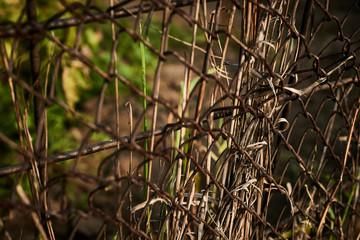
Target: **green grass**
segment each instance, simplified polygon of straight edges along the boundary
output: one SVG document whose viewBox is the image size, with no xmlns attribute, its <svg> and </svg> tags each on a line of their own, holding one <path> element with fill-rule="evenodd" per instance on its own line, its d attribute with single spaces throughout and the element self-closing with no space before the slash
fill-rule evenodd
<svg viewBox="0 0 360 240">
<path fill-rule="evenodd" d="M 147 95 L 147 91 L 146 72 L 146 66 L 145 49 L 144 45 L 141 41 L 140 44 L 141 64 L 141 73 L 142 87 L 142 91 L 144 95 Z M 149 177 L 149 164 L 145 162 L 144 169 L 144 178 L 148 179 Z M 144 116 L 144 121 L 143 130 L 146 131 L 148 130 L 146 113 Z M 147 103 L 145 98 L 143 98 L 143 103 L 142 101 L 144 113 L 145 112 L 146 112 L 147 107 Z M 147 200 L 147 185 L 148 184 L 144 183 L 144 199 Z M 148 144 L 146 139 L 144 142 L 144 150 L 147 151 L 148 149 Z M 140 23 L 140 35 L 142 35 L 142 28 Z M 144 157 L 144 161 L 147 161 L 146 157 Z"/>
</svg>

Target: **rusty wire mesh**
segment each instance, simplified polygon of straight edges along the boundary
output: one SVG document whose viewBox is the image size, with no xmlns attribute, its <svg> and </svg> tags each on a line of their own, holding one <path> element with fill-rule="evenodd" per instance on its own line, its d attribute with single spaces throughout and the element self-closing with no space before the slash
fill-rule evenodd
<svg viewBox="0 0 360 240">
<path fill-rule="evenodd" d="M 360 100 L 357 52 L 359 48 L 359 1 L 242 0 L 238 1 L 178 0 L 122 1 L 105 3 L 88 0 L 84 3 L 62 0 L 58 1 L 55 14 L 39 21 L 36 0 L 29 0 L 21 6 L 21 13 L 16 21 L 3 21 L 0 28 L 2 93 L 11 96 L 18 134 L 7 136 L 1 129 L 0 138 L 14 152 L 2 157 L 11 159 L 2 163 L 0 170 L 1 179 L 9 189 L 6 199 L 1 199 L 0 238 L 89 239 L 277 239 L 292 238 L 355 239 L 360 237 L 359 213 L 359 126 L 358 113 Z M 66 116 L 69 131 L 78 136 L 70 151 L 51 152 L 50 147 L 62 139 L 50 140 L 54 125 L 47 117 L 55 106 L 58 110 L 57 114 Z M 73 84 L 72 68 L 80 69 L 91 83 L 101 86 L 96 99 L 73 104 L 64 84 Z M 101 51 L 107 53 L 104 64 L 99 67 L 94 59 L 100 54 L 81 41 L 88 29 L 94 29 L 107 44 Z M 146 61 L 141 63 L 125 57 L 122 53 L 133 50 L 119 47 L 125 40 L 144 50 L 147 57 L 152 56 L 154 68 L 145 72 Z M 148 93 L 122 70 L 121 66 L 131 66 L 144 64 L 138 74 L 144 76 L 151 87 Z M 110 140 L 97 142 L 91 136 L 104 132 Z M 76 33 L 71 43 L 64 38 L 72 28 Z M 52 50 L 42 51 L 44 43 Z M 144 118 L 149 127 L 144 129 Z M 148 107 L 142 107 L 144 98 Z"/>
</svg>

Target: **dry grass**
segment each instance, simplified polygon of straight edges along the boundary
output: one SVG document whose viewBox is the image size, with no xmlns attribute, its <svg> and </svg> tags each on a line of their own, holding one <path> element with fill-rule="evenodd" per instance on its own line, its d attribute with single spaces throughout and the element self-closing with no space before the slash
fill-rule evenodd
<svg viewBox="0 0 360 240">
<path fill-rule="evenodd" d="M 18 23 L 4 24 L 0 27 L 1 71 L 8 86 L 6 93 L 11 97 L 19 137 L 8 136 L 0 131 L 0 139 L 16 152 L 22 162 L 16 165 L 7 164 L 0 168 L 0 178 L 12 181 L 7 199 L 1 200 L 0 228 L 3 239 L 26 239 L 29 234 L 44 239 L 76 239 L 82 237 L 92 239 L 256 239 L 354 239 L 359 236 L 359 141 L 357 116 L 360 102 L 357 52 L 359 48 L 358 26 L 352 26 L 359 5 L 342 6 L 349 11 L 334 8 L 334 1 L 260 1 L 254 0 L 232 1 L 138 1 L 110 2 L 110 7 L 103 11 L 104 6 L 90 1 L 85 5 L 59 1 L 62 11 L 46 22 L 37 23 L 36 1 L 29 0 L 25 12 L 27 22 L 20 17 Z M 68 152 L 52 153 L 50 114 L 55 105 L 66 115 L 64 122 L 70 125 L 69 131 L 76 132 L 78 143 Z M 72 89 L 69 84 L 87 84 L 74 78 L 61 87 L 57 81 L 65 82 L 63 71 L 81 70 L 89 82 L 102 81 L 93 109 L 84 112 L 86 104 L 68 97 L 70 93 L 80 98 L 86 92 Z M 99 38 L 109 35 L 108 48 L 95 51 L 86 36 L 90 23 Z M 29 39 L 29 69 L 23 69 L 19 63 L 20 39 Z M 136 75 L 126 75 L 123 65 L 135 69 L 138 63 L 143 79 L 153 87 L 151 93 L 135 82 Z M 72 26 L 77 28 L 72 40 L 64 39 L 59 32 Z M 100 132 L 113 140 L 97 141 L 93 137 Z M 164 75 L 171 65 L 183 70 Z M 131 49 L 122 49 L 124 41 L 135 42 Z M 106 51 L 106 70 L 99 60 Z M 50 51 L 39 51 L 44 42 L 50 46 Z M 327 30 L 336 27 L 336 35 L 324 34 Z M 28 212 L 32 219 L 18 221 Z M 143 129 L 144 119 L 152 130 Z M 26 77 L 27 71 L 31 72 L 32 83 Z M 76 65 L 66 65 L 73 60 L 78 61 Z M 71 18 L 61 17 L 66 12 Z"/>
</svg>

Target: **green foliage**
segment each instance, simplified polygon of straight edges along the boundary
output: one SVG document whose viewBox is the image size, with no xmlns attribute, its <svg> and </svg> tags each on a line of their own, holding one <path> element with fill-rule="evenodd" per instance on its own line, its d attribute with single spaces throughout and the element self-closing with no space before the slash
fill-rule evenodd
<svg viewBox="0 0 360 240">
<path fill-rule="evenodd" d="M 0 22 L 16 22 L 18 19 L 21 13 L 21 11 L 13 11 L 13 9 L 21 9 L 23 6 L 23 1 L 17 0 L 3 0 L 1 1 L 0 2 Z"/>
<path fill-rule="evenodd" d="M 48 118 L 48 130 L 49 150 L 49 154 L 58 152 L 63 151 L 69 150 L 76 145 L 76 139 L 69 130 L 70 125 L 74 125 L 74 121 L 68 118 L 66 111 L 57 105 L 48 108 L 47 114 Z"/>
<path fill-rule="evenodd" d="M 0 122 L 0 131 L 4 134 L 9 137 L 16 136 L 17 134 L 17 128 L 15 116 L 13 108 L 13 105 L 10 97 L 4 97 L 8 95 L 9 89 L 8 83 L 4 81 L 0 81 L 0 95 L 2 96 L 0 99 L 0 115 L 4 117 L 3 118 Z"/>
<path fill-rule="evenodd" d="M 180 39 L 188 44 L 192 42 L 193 31 L 192 27 L 189 27 L 188 23 L 182 20 L 177 24 L 172 24 L 171 27 L 170 31 L 170 35 L 177 39 L 174 39 L 170 38 L 169 41 L 169 47 L 172 48 L 181 49 L 185 49 L 186 47 L 182 41 L 181 43 L 178 39 Z M 197 31 L 196 37 L 196 41 L 197 45 L 200 45 L 206 42 L 205 36 L 203 32 L 201 31 Z"/>
<path fill-rule="evenodd" d="M 109 136 L 106 134 L 102 132 L 95 132 L 92 134 L 92 138 L 91 139 L 95 141 L 103 141 L 110 140 Z"/>
<path fill-rule="evenodd" d="M 41 66 L 41 78 L 43 90 L 42 94 L 49 96 L 50 87 L 54 72 L 55 59 L 61 55 L 61 65 L 56 77 L 55 97 L 64 102 L 72 109 L 93 123 L 95 118 L 83 110 L 86 102 L 98 97 L 104 83 L 104 79 L 81 62 L 65 52 L 46 37 L 39 42 Z M 139 42 L 135 42 L 128 33 L 122 32 L 116 51 L 118 59 L 117 72 L 148 95 L 152 95 L 152 85 L 144 85 L 146 89 L 142 89 L 142 80 L 153 75 L 159 58 L 145 47 L 139 48 Z M 78 148 L 81 141 L 85 136 L 86 126 L 57 104 L 46 106 L 48 147 L 48 155 Z M 113 42 L 111 32 L 110 24 L 100 24 L 94 23 L 83 26 L 79 41 L 78 50 L 96 66 L 104 72 L 108 72 Z M 19 136 L 8 81 L 0 81 L 0 113 L 4 120 L 0 122 L 0 132 L 20 145 Z M 17 77 L 31 86 L 32 82 L 31 64 L 29 54 L 30 45 L 28 40 L 21 40 L 14 50 L 14 67 L 13 72 Z M 21 105 L 21 111 L 24 116 L 25 109 L 29 112 L 27 122 L 34 145 L 36 137 L 33 106 L 33 96 L 27 91 L 16 85 L 16 93 Z M 77 208 L 86 208 L 88 197 L 85 193 L 89 190 L 70 181 L 66 185 L 66 195 L 70 203 L 75 203 Z M 48 33 L 65 45 L 70 48 L 74 48 L 77 34 L 77 27 L 58 29 Z M 57 2 L 39 1 L 38 16 L 39 21 L 46 21 L 63 7 Z M 0 156 L 4 158 L 0 166 L 13 165 L 21 161 L 22 157 L 11 148 L 2 143 Z M 5 15 L 7 20 L 17 21 L 20 13 L 12 12 L 6 9 L 14 9 L 14 5 L 7 7 L 12 0 L 0 1 L 0 13 L 7 13 L 0 17 L 3 22 Z M 10 178 L 1 178 L 0 183 L 0 198 L 8 200 L 15 182 Z M 155 31 L 149 31 L 147 38 L 153 45 L 160 46 L 161 35 Z M 109 136 L 102 132 L 93 132 L 91 140 L 96 141 L 109 140 Z M 28 179 L 26 175 L 21 178 L 20 183 L 27 195 L 31 196 L 30 188 Z M 129 89 L 120 82 L 119 87 L 120 96 L 129 96 Z M 13 39 L 5 39 L 5 44 L 8 55 L 11 53 L 14 41 Z M 112 81 L 108 86 L 106 96 L 115 96 L 115 85 Z M 58 170 L 51 168 L 48 173 L 50 178 L 61 174 Z M 56 164 L 61 168 L 68 168 L 72 164 L 67 161 Z M 71 13 L 66 13 L 62 18 L 71 17 Z M 0 63 L 1 72 L 5 69 L 3 63 Z M 125 21 L 120 20 L 124 26 L 129 26 Z M 49 84 L 45 90 L 45 82 L 46 78 Z M 25 3 L 20 2 L 18 9 Z M 88 172 L 95 175 L 96 171 Z"/>
<path fill-rule="evenodd" d="M 96 73 L 83 64 L 66 53 L 62 53 L 62 58 L 60 71 L 57 77 L 56 90 L 56 97 L 63 101 L 73 109 L 79 112 L 82 108 L 83 103 L 98 96 L 101 90 L 104 80 Z M 138 43 L 133 41 L 128 33 L 121 33 L 122 42 L 120 40 L 117 50 L 118 59 L 121 59 L 118 64 L 118 73 L 123 76 L 140 89 L 141 85 L 142 58 L 146 59 L 146 63 L 147 73 L 152 74 L 156 68 L 157 58 L 146 47 L 141 55 Z M 83 26 L 78 50 L 90 60 L 95 65 L 107 73 L 112 45 L 112 41 L 110 24 L 92 24 Z M 62 151 L 68 150 L 76 146 L 76 139 L 68 130 L 79 125 L 77 120 L 60 107 L 56 105 L 47 108 L 49 148 L 49 154 Z M 0 93 L 3 97 L 0 100 L 0 113 L 6 121 L 0 121 L 0 132 L 13 139 L 17 139 L 18 132 L 9 89 L 7 82 L 3 81 L 0 84 Z M 29 55 L 29 45 L 28 41 L 20 41 L 16 49 L 14 57 L 16 65 L 14 71 L 18 74 L 19 78 L 31 84 L 31 73 Z M 44 84 L 45 78 L 51 79 L 54 63 L 52 58 L 60 49 L 46 38 L 39 42 L 40 46 L 42 80 Z M 76 28 L 61 29 L 54 30 L 53 35 L 66 45 L 70 47 L 74 46 L 76 39 Z M 56 11 L 51 9 L 54 4 L 44 2 L 39 9 L 39 19 L 44 20 L 48 19 Z M 30 99 L 30 105 L 28 121 L 33 138 L 36 133 L 33 120 L 32 100 Z M 120 84 L 119 90 L 121 95 L 128 94 L 129 90 L 124 85 Z M 109 139 L 103 134 L 94 134 L 93 140 L 100 140 Z M 107 95 L 114 95 L 115 91 L 113 83 L 108 86 Z M 12 40 L 6 40 L 5 44 L 9 55 L 13 43 Z M 154 33 L 150 33 L 149 37 L 155 41 L 159 41 Z M 50 74 L 46 77 L 46 70 L 50 60 Z M 9 13 L 14 21 L 19 16 Z M 146 91 L 151 94 L 152 90 L 148 84 Z M 29 93 L 25 91 L 24 96 L 27 102 Z M 69 12 L 62 17 L 70 17 Z M 3 5 L 9 4 L 7 0 Z M 12 151 L 9 147 L 6 151 Z M 126 21 L 121 23 L 127 25 Z M 88 117 L 91 121 L 93 117 Z"/>
<path fill-rule="evenodd" d="M 32 195 L 31 190 L 30 184 L 29 181 L 28 175 L 23 175 L 23 177 L 22 175 L 19 183 L 22 188 L 26 194 L 27 196 L 31 196 Z"/>
</svg>

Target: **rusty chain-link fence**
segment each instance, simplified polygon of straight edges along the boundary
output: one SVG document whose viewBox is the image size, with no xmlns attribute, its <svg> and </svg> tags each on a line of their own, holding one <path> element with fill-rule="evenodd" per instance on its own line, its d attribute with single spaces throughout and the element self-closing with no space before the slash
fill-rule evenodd
<svg viewBox="0 0 360 240">
<path fill-rule="evenodd" d="M 360 45 L 360 7 L 358 1 L 313 0 L 204 0 L 74 1 L 60 0 L 51 2 L 29 0 L 25 1 L 4 1 L 0 29 L 1 60 L 0 65 L 2 105 L 0 182 L 1 186 L 0 215 L 1 239 L 320 239 L 360 239 L 359 158 L 359 61 L 357 57 Z"/>
</svg>

